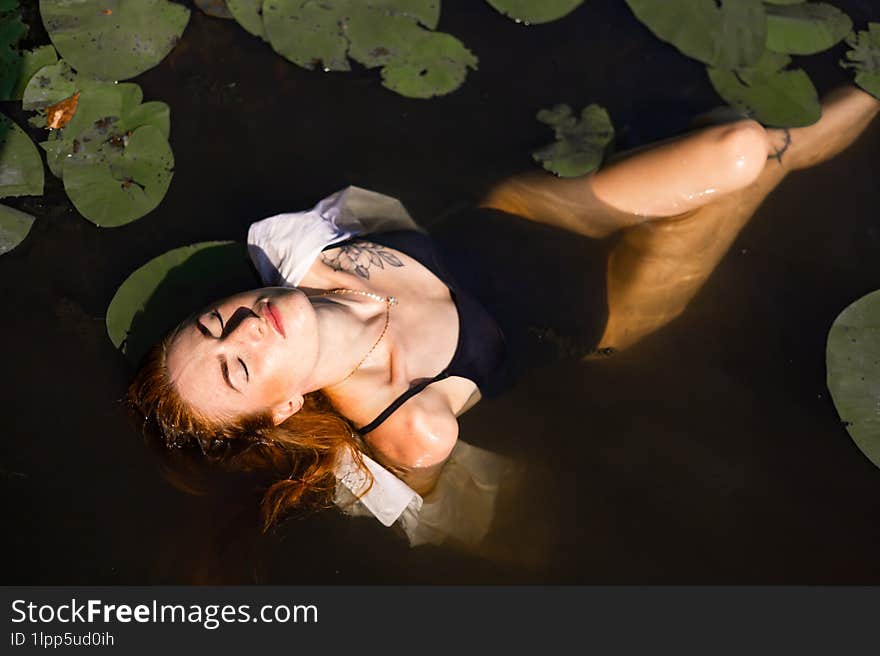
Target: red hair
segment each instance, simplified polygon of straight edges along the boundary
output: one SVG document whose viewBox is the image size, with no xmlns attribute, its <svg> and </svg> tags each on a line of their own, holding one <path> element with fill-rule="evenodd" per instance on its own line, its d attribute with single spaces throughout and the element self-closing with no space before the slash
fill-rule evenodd
<svg viewBox="0 0 880 656">
<path fill-rule="evenodd" d="M 275 426 L 269 412 L 239 418 L 219 424 L 202 416 L 184 402 L 171 380 L 167 369 L 167 349 L 177 333 L 173 332 L 151 349 L 128 389 L 128 403 L 143 421 L 146 436 L 166 450 L 166 475 L 175 486 L 190 493 L 203 493 L 205 463 L 223 471 L 245 473 L 259 479 L 264 490 L 261 505 L 263 529 L 267 530 L 291 509 L 299 506 L 326 507 L 331 505 L 336 486 L 335 465 L 344 449 L 348 449 L 361 469 L 372 479 L 361 458 L 361 443 L 350 422 L 335 410 L 326 395 L 319 391 L 307 394 L 302 408 L 279 425 Z"/>
</svg>

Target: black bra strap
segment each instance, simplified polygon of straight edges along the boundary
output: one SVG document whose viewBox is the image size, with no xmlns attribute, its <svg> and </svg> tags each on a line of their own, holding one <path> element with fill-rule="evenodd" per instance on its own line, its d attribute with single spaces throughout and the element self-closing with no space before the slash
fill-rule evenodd
<svg viewBox="0 0 880 656">
<path fill-rule="evenodd" d="M 448 377 L 449 373 L 446 370 L 429 379 L 424 379 L 420 382 L 410 387 L 407 391 L 402 394 L 377 417 L 368 424 L 358 429 L 359 434 L 364 435 L 374 430 L 411 397 L 420 392 L 426 387 L 434 382 Z"/>
</svg>

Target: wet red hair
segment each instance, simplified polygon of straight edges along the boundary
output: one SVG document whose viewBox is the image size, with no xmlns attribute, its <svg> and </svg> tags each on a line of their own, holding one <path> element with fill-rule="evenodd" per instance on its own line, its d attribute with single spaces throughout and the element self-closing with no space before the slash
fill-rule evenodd
<svg viewBox="0 0 880 656">
<path fill-rule="evenodd" d="M 145 437 L 165 450 L 166 477 L 177 487 L 191 493 L 203 493 L 205 465 L 227 472 L 250 474 L 259 481 L 263 491 L 261 505 L 263 529 L 267 530 L 289 511 L 297 507 L 327 507 L 331 505 L 336 487 L 335 465 L 344 449 L 348 449 L 369 480 L 373 481 L 361 458 L 361 442 L 349 421 L 337 412 L 326 395 L 319 391 L 307 394 L 302 408 L 279 425 L 275 426 L 269 412 L 240 418 L 220 424 L 206 419 L 185 403 L 171 381 L 167 366 L 167 350 L 177 331 L 173 331 L 148 353 L 128 389 L 128 400 L 132 409 L 143 422 Z"/>
</svg>

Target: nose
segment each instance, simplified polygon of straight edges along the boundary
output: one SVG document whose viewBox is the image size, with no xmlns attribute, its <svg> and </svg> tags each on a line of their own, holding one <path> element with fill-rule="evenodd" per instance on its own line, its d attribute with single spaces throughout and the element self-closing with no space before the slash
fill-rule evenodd
<svg viewBox="0 0 880 656">
<path fill-rule="evenodd" d="M 265 331 L 264 321 L 248 307 L 239 307 L 232 315 L 226 325 L 225 339 L 244 340 L 248 342 L 260 341 Z"/>
</svg>

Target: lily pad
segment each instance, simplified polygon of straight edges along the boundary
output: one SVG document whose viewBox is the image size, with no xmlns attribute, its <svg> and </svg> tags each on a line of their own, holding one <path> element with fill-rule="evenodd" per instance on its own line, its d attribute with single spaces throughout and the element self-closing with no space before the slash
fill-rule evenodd
<svg viewBox="0 0 880 656">
<path fill-rule="evenodd" d="M 802 55 L 810 55 L 829 49 L 841 41 L 850 33 L 853 25 L 851 19 L 839 9 L 829 4 L 808 2 L 802 4 L 767 7 L 768 24 L 767 39 L 767 48 L 775 52 Z"/>
<path fill-rule="evenodd" d="M 350 71 L 349 57 L 368 67 L 384 66 L 383 79 L 386 87 L 407 96 L 421 98 L 449 93 L 463 82 L 468 68 L 475 68 L 478 60 L 463 44 L 450 35 L 431 31 L 439 20 L 440 4 L 438 0 L 323 0 L 319 2 L 303 2 L 299 0 L 265 0 L 262 7 L 262 20 L 268 40 L 278 53 L 298 65 L 308 69 L 321 68 L 326 71 Z"/>
<path fill-rule="evenodd" d="M 0 204 L 0 255 L 7 253 L 16 247 L 26 238 L 34 222 L 34 217 L 30 215 L 4 205 Z"/>
<path fill-rule="evenodd" d="M 556 136 L 555 142 L 534 152 L 532 157 L 548 170 L 562 177 L 575 177 L 587 174 L 600 166 L 606 150 L 614 137 L 614 129 L 607 111 L 599 105 L 593 104 L 583 108 L 579 121 L 573 114 L 570 106 L 564 104 L 548 109 L 539 110 L 536 118 L 554 129 Z"/>
<path fill-rule="evenodd" d="M 103 0 L 99 3 L 92 0 L 40 0 L 40 10 L 46 30 L 59 53 L 80 73 L 104 80 L 122 80 L 134 77 L 157 65 L 176 45 L 188 22 L 190 13 L 185 7 L 167 0 Z"/>
<path fill-rule="evenodd" d="M 880 23 L 869 23 L 867 31 L 860 31 L 849 36 L 846 41 L 852 50 L 846 52 L 848 62 L 841 62 L 841 66 L 852 69 L 856 71 L 855 82 L 867 92 L 880 99 Z"/>
<path fill-rule="evenodd" d="M 826 350 L 827 382 L 835 407 L 848 432 L 858 447 L 875 466 L 880 467 L 880 291 L 875 291 L 858 300 L 846 308 L 837 318 L 829 331 Z"/>
<path fill-rule="evenodd" d="M 382 71 L 383 85 L 401 95 L 414 98 L 427 98 L 450 93 L 460 86 L 465 80 L 468 68 L 476 69 L 478 59 L 459 40 L 447 34 L 434 32 L 425 32 L 409 49 L 386 64 Z"/>
<path fill-rule="evenodd" d="M 38 111 L 72 96 L 77 90 L 77 75 L 64 60 L 58 62 L 41 68 L 31 77 L 22 94 L 22 108 L 29 111 Z"/>
<path fill-rule="evenodd" d="M 486 0 L 490 5 L 501 13 L 518 22 L 523 22 L 527 24 L 537 24 L 550 22 L 565 16 L 581 5 L 584 0 Z"/>
<path fill-rule="evenodd" d="M 19 78 L 21 67 L 21 57 L 15 46 L 28 30 L 19 17 L 17 2 L 11 5 L 0 5 L 0 100 L 6 100 L 13 99 L 11 94 L 16 85 Z"/>
<path fill-rule="evenodd" d="M 92 128 L 77 139 L 80 146 L 64 161 L 63 176 L 65 190 L 77 209 L 85 218 L 102 227 L 116 227 L 138 219 L 153 210 L 165 196 L 173 174 L 174 158 L 165 136 L 152 124 L 135 129 L 131 134 L 119 134 L 114 131 L 112 119 Z"/>
<path fill-rule="evenodd" d="M 263 0 L 226 0 L 227 7 L 235 20 L 248 32 L 253 35 L 266 40 L 266 33 L 263 25 L 262 10 Z"/>
<path fill-rule="evenodd" d="M 39 195 L 43 194 L 44 176 L 42 160 L 36 147 L 27 134 L 15 123 L 3 115 L 0 115 L 0 183 L 0 197 L 32 195 Z"/>
<path fill-rule="evenodd" d="M 767 21 L 765 7 L 760 0 L 719 0 L 698 0 L 627 0 L 627 4 L 639 20 L 645 24 L 658 38 L 672 44 L 683 53 L 716 68 L 725 69 L 737 69 L 755 65 L 766 47 Z"/>
<path fill-rule="evenodd" d="M 226 0 L 195 0 L 195 3 L 201 11 L 210 16 L 218 18 L 228 19 L 232 19 L 233 15 L 229 9 Z"/>
<path fill-rule="evenodd" d="M 22 56 L 18 82 L 11 95 L 11 99 L 21 100 L 25 89 L 31 78 L 42 68 L 56 63 L 58 60 L 57 54 L 53 46 L 47 45 L 28 51 L 21 52 Z"/>
<path fill-rule="evenodd" d="M 785 70 L 792 60 L 786 55 L 767 51 L 755 67 L 733 71 L 708 68 L 708 75 L 718 94 L 733 107 L 768 126 L 779 127 L 800 127 L 814 124 L 821 116 L 821 107 L 817 91 L 807 74 L 801 69 Z"/>
<path fill-rule="evenodd" d="M 118 289 L 107 309 L 106 322 L 108 335 L 112 342 L 134 364 L 138 363 L 152 345 L 158 342 L 165 333 L 190 314 L 217 299 L 236 292 L 261 286 L 249 260 L 245 244 L 225 240 L 199 243 L 174 249 L 154 258 L 131 274 Z"/>
</svg>

